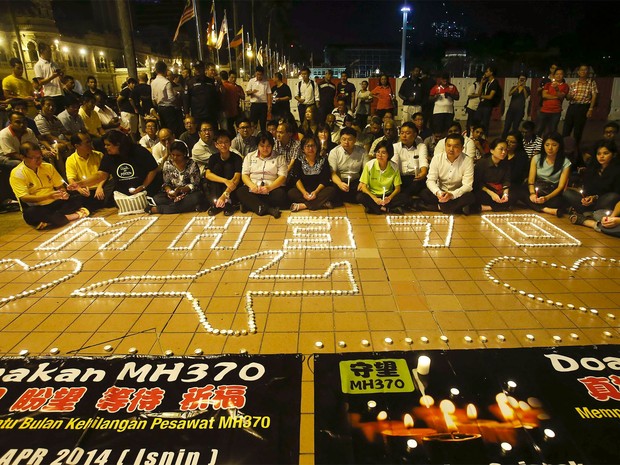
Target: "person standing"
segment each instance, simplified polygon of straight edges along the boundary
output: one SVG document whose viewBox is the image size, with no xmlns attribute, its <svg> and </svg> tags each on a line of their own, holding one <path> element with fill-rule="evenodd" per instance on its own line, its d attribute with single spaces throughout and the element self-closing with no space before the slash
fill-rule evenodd
<svg viewBox="0 0 620 465">
<path fill-rule="evenodd" d="M 465 105 L 465 109 L 467 114 L 467 120 L 466 127 L 469 129 L 474 122 L 476 117 L 476 114 L 480 101 L 479 93 L 480 91 L 482 76 L 482 72 L 478 72 L 476 75 L 475 81 L 468 86 L 467 91 L 467 100 Z"/>
<path fill-rule="evenodd" d="M 139 114 L 137 103 L 137 99 L 134 93 L 134 91 L 138 81 L 134 78 L 128 78 L 126 87 L 122 90 L 117 98 L 117 102 L 121 115 L 121 123 L 123 128 L 127 131 L 134 142 L 139 140 L 138 134 Z"/>
<path fill-rule="evenodd" d="M 246 88 L 246 95 L 250 97 L 250 119 L 252 123 L 256 124 L 260 123 L 261 131 L 266 131 L 266 123 L 268 116 L 272 110 L 272 95 L 268 80 L 264 79 L 264 68 L 260 65 L 256 67 L 255 77 L 250 79 Z"/>
<path fill-rule="evenodd" d="M 571 83 L 567 99 L 570 103 L 567 110 L 564 123 L 563 133 L 563 137 L 570 136 L 572 131 L 577 145 L 580 144 L 587 119 L 592 117 L 593 111 L 596 104 L 598 93 L 598 89 L 595 81 L 588 77 L 589 71 L 589 66 L 585 65 L 580 65 L 578 69 L 578 80 Z"/>
<path fill-rule="evenodd" d="M 560 120 L 562 109 L 562 104 L 569 91 L 569 87 L 564 80 L 564 73 L 563 69 L 558 67 L 555 71 L 553 80 L 544 85 L 542 93 L 543 103 L 537 118 L 536 130 L 537 134 L 543 136 L 544 134 L 556 132 Z"/>
<path fill-rule="evenodd" d="M 424 98 L 423 89 L 423 81 L 421 78 L 421 69 L 417 66 L 412 69 L 409 77 L 404 80 L 399 90 L 398 95 L 403 101 L 401 117 L 403 122 L 411 121 L 415 113 L 422 112 L 422 106 Z"/>
<path fill-rule="evenodd" d="M 509 106 L 506 112 L 502 139 L 505 139 L 508 133 L 512 131 L 518 131 L 522 120 L 525 114 L 526 103 L 531 93 L 530 87 L 526 86 L 527 78 L 524 74 L 520 74 L 518 78 L 518 83 L 510 89 L 509 94 L 511 98 Z"/>
<path fill-rule="evenodd" d="M 218 120 L 218 112 L 220 111 L 222 95 L 219 84 L 215 81 L 216 69 L 215 64 L 209 62 L 206 66 L 201 60 L 194 63 L 194 76 L 186 82 L 184 94 L 184 108 L 186 116 L 190 114 L 195 118 L 198 125 L 204 122 L 209 122 L 215 128 L 217 128 Z"/>
<path fill-rule="evenodd" d="M 280 119 L 287 119 L 291 117 L 290 104 L 292 97 L 291 89 L 283 80 L 283 74 L 277 71 L 274 76 L 276 85 L 271 88 L 272 96 L 272 113 L 273 119 L 279 120 Z"/>
<path fill-rule="evenodd" d="M 334 102 L 336 94 L 336 87 L 332 81 L 333 74 L 331 70 L 327 70 L 324 75 L 324 79 L 318 83 L 319 103 L 319 107 L 318 118 L 320 123 L 324 123 L 328 114 L 330 114 L 334 108 Z"/>
<path fill-rule="evenodd" d="M 140 133 L 143 137 L 146 133 L 146 125 L 147 121 L 146 118 L 150 113 L 150 112 L 153 107 L 153 103 L 151 95 L 151 88 L 148 82 L 148 78 L 147 74 L 142 72 L 138 74 L 138 83 L 134 89 L 134 94 L 137 101 L 136 103 L 139 110 L 139 123 Z"/>
<path fill-rule="evenodd" d="M 39 83 L 43 88 L 45 97 L 52 97 L 54 101 L 54 106 L 59 114 L 64 107 L 62 87 L 60 80 L 63 74 L 61 68 L 51 60 L 51 49 L 48 44 L 41 42 L 38 44 L 39 59 L 34 66 L 34 70 L 35 76 L 39 79 Z"/>
<path fill-rule="evenodd" d="M 379 84 L 371 91 L 373 98 L 377 99 L 375 114 L 382 119 L 387 112 L 394 114 L 396 109 L 394 103 L 395 101 L 394 94 L 387 75 L 384 72 L 379 79 Z"/>
<path fill-rule="evenodd" d="M 301 79 L 298 83 L 297 90 L 295 98 L 298 103 L 298 109 L 300 122 L 302 122 L 307 108 L 316 105 L 317 95 L 315 82 L 309 78 L 310 74 L 309 68 L 305 67 L 301 69 Z"/>
<path fill-rule="evenodd" d="M 152 98 L 161 122 L 161 127 L 170 129 L 174 133 L 176 137 L 180 136 L 184 130 L 181 112 L 176 105 L 176 94 L 170 81 L 166 78 L 167 66 L 164 61 L 158 61 L 155 65 L 155 69 L 157 74 L 156 78 L 152 80 L 151 84 Z"/>
<path fill-rule="evenodd" d="M 433 132 L 445 133 L 450 126 L 454 118 L 454 101 L 459 99 L 459 93 L 457 88 L 449 82 L 449 75 L 445 72 L 441 77 L 438 84 L 433 87 L 430 92 L 430 98 L 434 103 L 432 122 Z"/>
<path fill-rule="evenodd" d="M 336 88 L 337 98 L 344 98 L 346 104 L 348 109 L 350 110 L 354 109 L 356 104 L 355 97 L 356 89 L 354 85 L 348 81 L 348 72 L 341 72 L 341 81 L 337 84 Z"/>
<path fill-rule="evenodd" d="M 491 117 L 493 109 L 501 104 L 502 94 L 502 90 L 496 78 L 497 69 L 494 66 L 488 66 L 483 76 L 479 92 L 480 103 L 479 103 L 476 115 L 478 122 L 484 126 L 485 130 L 489 131 Z"/>
</svg>

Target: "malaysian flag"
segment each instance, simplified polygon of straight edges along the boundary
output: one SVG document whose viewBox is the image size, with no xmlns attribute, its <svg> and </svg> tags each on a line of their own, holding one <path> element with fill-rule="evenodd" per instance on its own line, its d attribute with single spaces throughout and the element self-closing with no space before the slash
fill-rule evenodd
<svg viewBox="0 0 620 465">
<path fill-rule="evenodd" d="M 193 0 L 187 0 L 187 1 L 175 33 L 173 40 L 173 42 L 177 40 L 180 28 L 184 24 L 190 20 L 195 17 L 195 14 L 193 6 Z"/>
</svg>

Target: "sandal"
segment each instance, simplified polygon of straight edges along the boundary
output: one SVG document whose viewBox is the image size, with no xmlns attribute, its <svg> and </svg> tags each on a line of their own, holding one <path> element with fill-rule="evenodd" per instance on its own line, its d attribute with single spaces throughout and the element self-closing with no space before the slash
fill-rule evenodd
<svg viewBox="0 0 620 465">
<path fill-rule="evenodd" d="M 290 211 L 293 212 L 298 212 L 300 209 L 300 204 L 298 203 L 292 203 L 290 207 Z"/>
<path fill-rule="evenodd" d="M 587 219 L 583 214 L 575 213 L 570 216 L 569 219 L 572 224 L 579 225 L 583 225 L 586 219 Z"/>
</svg>

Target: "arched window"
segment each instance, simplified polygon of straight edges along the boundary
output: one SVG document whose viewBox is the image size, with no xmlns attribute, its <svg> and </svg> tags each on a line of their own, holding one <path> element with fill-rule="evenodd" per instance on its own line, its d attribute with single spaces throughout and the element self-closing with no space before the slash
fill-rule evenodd
<svg viewBox="0 0 620 465">
<path fill-rule="evenodd" d="M 8 59 L 5 49 L 2 47 L 0 47 L 0 63 L 4 64 L 5 63 L 9 60 Z"/>
<path fill-rule="evenodd" d="M 39 58 L 36 45 L 33 41 L 29 41 L 27 45 L 27 49 L 28 53 L 29 61 L 34 63 L 38 61 Z"/>
</svg>

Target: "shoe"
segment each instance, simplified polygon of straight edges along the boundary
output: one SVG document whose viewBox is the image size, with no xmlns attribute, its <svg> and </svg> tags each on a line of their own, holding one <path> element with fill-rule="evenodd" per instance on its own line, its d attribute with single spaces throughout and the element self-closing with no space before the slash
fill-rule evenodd
<svg viewBox="0 0 620 465">
<path fill-rule="evenodd" d="M 564 208 L 561 208 L 561 207 L 556 210 L 556 217 L 558 218 L 562 218 L 564 216 L 565 212 Z"/>
<path fill-rule="evenodd" d="M 225 208 L 224 206 L 224 216 L 228 216 L 227 217 L 231 216 L 235 213 L 235 209 L 233 205 L 229 204 L 226 204 Z"/>
<path fill-rule="evenodd" d="M 45 222 L 41 222 L 34 228 L 37 230 L 41 230 L 46 229 L 49 225 L 50 224 Z"/>
<path fill-rule="evenodd" d="M 472 213 L 472 210 L 470 205 L 465 205 L 462 209 L 462 211 L 463 215 L 468 216 Z"/>
<path fill-rule="evenodd" d="M 404 211 L 402 207 L 398 206 L 400 207 L 395 207 L 391 209 L 389 209 L 389 213 L 391 213 L 399 215 L 404 215 Z"/>
<path fill-rule="evenodd" d="M 292 203 L 290 207 L 290 211 L 292 212 L 296 212 L 299 211 L 300 207 L 300 204 L 298 203 Z"/>
<path fill-rule="evenodd" d="M 220 208 L 218 208 L 214 206 L 211 206 L 207 211 L 208 216 L 214 216 L 221 212 L 223 210 Z"/>
<path fill-rule="evenodd" d="M 248 210 L 247 209 L 245 205 L 241 203 L 240 208 L 241 213 L 247 213 Z"/>
<path fill-rule="evenodd" d="M 273 207 L 268 209 L 268 213 L 276 219 L 280 218 L 281 217 L 281 213 L 278 207 Z"/>
<path fill-rule="evenodd" d="M 256 214 L 259 216 L 264 216 L 269 213 L 268 209 L 262 205 L 260 205 L 257 210 Z"/>
<path fill-rule="evenodd" d="M 579 225 L 583 225 L 584 223 L 587 218 L 583 215 L 578 213 L 573 213 L 575 214 L 570 215 L 569 219 L 572 224 Z"/>
<path fill-rule="evenodd" d="M 333 205 L 330 200 L 326 201 L 323 205 L 324 208 L 327 209 L 331 209 L 335 207 Z"/>
</svg>

